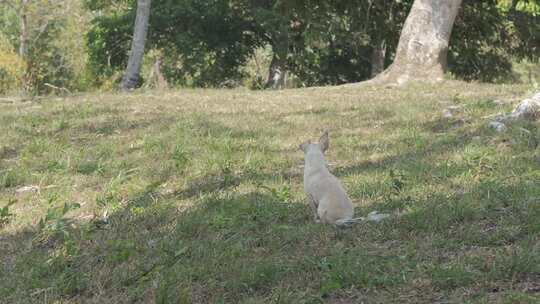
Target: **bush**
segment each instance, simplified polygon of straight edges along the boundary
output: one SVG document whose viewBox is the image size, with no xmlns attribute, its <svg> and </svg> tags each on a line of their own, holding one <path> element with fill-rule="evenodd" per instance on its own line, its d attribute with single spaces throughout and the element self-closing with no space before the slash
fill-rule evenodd
<svg viewBox="0 0 540 304">
<path fill-rule="evenodd" d="M 10 46 L 6 39 L 0 38 L 0 94 L 6 94 L 10 92 L 15 90 L 21 86 L 25 68 L 25 63 L 16 53 Z"/>
</svg>

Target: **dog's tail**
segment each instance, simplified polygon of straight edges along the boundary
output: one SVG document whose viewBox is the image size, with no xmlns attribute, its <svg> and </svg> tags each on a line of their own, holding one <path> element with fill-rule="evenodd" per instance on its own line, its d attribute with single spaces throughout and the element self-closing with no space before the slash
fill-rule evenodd
<svg viewBox="0 0 540 304">
<path fill-rule="evenodd" d="M 343 227 L 347 227 L 359 222 L 364 221 L 367 219 L 364 217 L 358 217 L 360 218 L 346 219 L 341 219 L 336 221 L 335 224 L 336 226 Z"/>
<path fill-rule="evenodd" d="M 337 226 L 349 226 L 356 223 L 363 221 L 369 221 L 378 223 L 379 222 L 386 218 L 390 217 L 390 214 L 382 213 L 378 213 L 378 211 L 373 211 L 369 213 L 367 217 L 361 217 L 350 219 L 345 219 L 337 220 L 336 223 Z"/>
</svg>

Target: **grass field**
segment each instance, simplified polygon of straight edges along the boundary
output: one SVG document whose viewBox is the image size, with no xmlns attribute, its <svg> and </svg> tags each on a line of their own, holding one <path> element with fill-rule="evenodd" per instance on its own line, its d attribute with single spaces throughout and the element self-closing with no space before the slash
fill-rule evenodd
<svg viewBox="0 0 540 304">
<path fill-rule="evenodd" d="M 243 90 L 187 90 L 122 94 L 94 94 L 0 104 L 0 303 L 472 303 L 540 303 L 540 127 L 538 123 L 514 123 L 506 133 L 496 133 L 486 127 L 490 115 L 511 110 L 517 101 L 531 94 L 530 87 L 450 82 L 435 86 L 413 85 L 407 88 L 369 87 L 338 87 L 259 92 Z M 303 154 L 296 147 L 307 138 L 316 139 L 326 127 L 330 130 L 330 147 L 327 157 L 331 171 L 341 179 L 356 207 L 357 217 L 374 210 L 392 213 L 391 219 L 378 223 L 360 223 L 346 230 L 314 223 L 302 191 Z M 442 109 L 458 105 L 452 118 L 442 118 Z"/>
</svg>

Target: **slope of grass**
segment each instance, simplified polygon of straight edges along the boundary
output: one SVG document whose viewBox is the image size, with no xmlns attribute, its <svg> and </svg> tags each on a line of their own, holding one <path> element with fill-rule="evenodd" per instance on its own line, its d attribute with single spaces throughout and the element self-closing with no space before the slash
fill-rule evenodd
<svg viewBox="0 0 540 304">
<path fill-rule="evenodd" d="M 513 103 L 527 94 L 527 87 L 450 83 L 436 86 L 413 85 L 407 88 L 345 87 L 259 92 L 236 90 L 191 90 L 121 94 L 86 95 L 24 103 L 0 104 L 0 204 L 0 303 L 537 303 L 540 299 L 540 134 L 539 123 L 514 123 L 506 134 L 498 134 L 486 127 L 488 116 L 511 109 Z M 296 147 L 304 140 L 318 137 L 325 128 L 330 129 L 331 144 L 327 158 L 333 173 L 343 181 L 360 217 L 373 210 L 392 213 L 392 219 L 377 224 L 363 222 L 345 230 L 313 223 L 302 192 L 302 154 Z M 451 119 L 441 118 L 442 109 L 452 105 L 460 106 Z M 23 186 L 36 186 L 33 190 L 18 192 Z"/>
</svg>

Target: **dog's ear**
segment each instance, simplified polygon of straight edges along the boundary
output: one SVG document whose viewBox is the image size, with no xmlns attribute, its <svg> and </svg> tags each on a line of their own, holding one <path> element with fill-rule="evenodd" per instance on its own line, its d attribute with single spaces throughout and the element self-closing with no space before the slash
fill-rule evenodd
<svg viewBox="0 0 540 304">
<path fill-rule="evenodd" d="M 323 152 L 327 152 L 326 151 L 330 145 L 330 140 L 328 137 L 328 130 L 325 130 L 323 134 L 319 140 L 319 145 L 321 145 L 321 149 Z"/>
<path fill-rule="evenodd" d="M 299 149 L 305 152 L 305 151 L 307 147 L 311 142 L 310 140 L 307 141 L 299 145 Z"/>
</svg>

